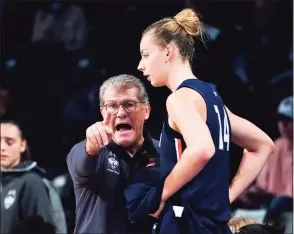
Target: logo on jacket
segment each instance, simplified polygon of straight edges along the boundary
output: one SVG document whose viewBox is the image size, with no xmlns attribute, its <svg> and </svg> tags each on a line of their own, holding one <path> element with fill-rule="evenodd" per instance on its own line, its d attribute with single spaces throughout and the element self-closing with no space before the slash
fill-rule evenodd
<svg viewBox="0 0 294 234">
<path fill-rule="evenodd" d="M 9 209 L 14 203 L 16 199 L 16 191 L 14 188 L 13 190 L 9 190 L 5 198 L 4 199 L 4 205 L 5 209 Z"/>
<path fill-rule="evenodd" d="M 119 167 L 118 169 L 119 163 L 117 157 L 114 153 L 110 152 L 109 151 L 108 164 L 109 164 L 108 171 L 112 172 L 116 174 L 119 174 Z"/>
</svg>

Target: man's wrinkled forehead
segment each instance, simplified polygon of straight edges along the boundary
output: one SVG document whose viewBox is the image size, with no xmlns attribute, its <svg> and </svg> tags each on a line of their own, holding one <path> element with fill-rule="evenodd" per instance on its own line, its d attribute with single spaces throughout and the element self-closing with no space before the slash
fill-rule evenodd
<svg viewBox="0 0 294 234">
<path fill-rule="evenodd" d="M 134 87 L 110 86 L 109 88 L 105 90 L 104 97 L 104 103 L 109 102 L 115 102 L 134 101 L 139 101 L 139 92 L 138 88 Z"/>
</svg>

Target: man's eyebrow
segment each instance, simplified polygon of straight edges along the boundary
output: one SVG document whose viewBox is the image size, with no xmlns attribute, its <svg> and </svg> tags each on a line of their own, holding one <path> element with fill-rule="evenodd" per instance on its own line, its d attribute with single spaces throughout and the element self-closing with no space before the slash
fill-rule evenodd
<svg viewBox="0 0 294 234">
<path fill-rule="evenodd" d="M 125 99 L 124 99 L 119 102 L 118 102 L 115 100 L 108 100 L 104 102 L 108 104 L 111 103 L 117 103 L 132 102 L 137 102 L 138 100 L 127 98 Z"/>
</svg>

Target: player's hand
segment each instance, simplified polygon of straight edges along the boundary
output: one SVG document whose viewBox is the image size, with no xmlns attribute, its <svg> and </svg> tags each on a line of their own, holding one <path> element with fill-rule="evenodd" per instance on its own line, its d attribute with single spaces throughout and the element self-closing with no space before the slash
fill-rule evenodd
<svg viewBox="0 0 294 234">
<path fill-rule="evenodd" d="M 155 218 L 158 218 L 163 210 L 165 205 L 165 202 L 163 201 L 161 201 L 159 208 L 154 214 L 148 214 L 151 216 Z"/>
<path fill-rule="evenodd" d="M 111 113 L 107 112 L 106 117 L 103 121 L 99 122 L 97 122 L 86 129 L 86 153 L 92 156 L 98 155 L 101 150 L 108 144 L 112 137 L 113 133 L 112 127 L 114 123 L 115 118 Z"/>
</svg>

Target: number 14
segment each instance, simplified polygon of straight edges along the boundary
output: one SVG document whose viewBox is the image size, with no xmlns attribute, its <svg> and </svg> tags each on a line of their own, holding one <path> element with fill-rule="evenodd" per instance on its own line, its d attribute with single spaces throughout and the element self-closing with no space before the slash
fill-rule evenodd
<svg viewBox="0 0 294 234">
<path fill-rule="evenodd" d="M 218 107 L 219 106 L 214 105 L 215 112 L 216 112 L 218 116 L 219 128 L 219 148 L 220 150 L 224 150 L 224 143 L 227 143 L 227 149 L 225 150 L 229 151 L 230 140 L 230 136 L 229 127 L 228 118 L 225 110 L 223 107 L 224 115 L 223 123 L 224 128 L 224 132 L 223 133 L 222 127 L 222 123 L 220 113 Z"/>
</svg>

